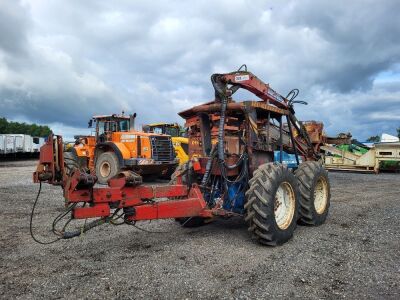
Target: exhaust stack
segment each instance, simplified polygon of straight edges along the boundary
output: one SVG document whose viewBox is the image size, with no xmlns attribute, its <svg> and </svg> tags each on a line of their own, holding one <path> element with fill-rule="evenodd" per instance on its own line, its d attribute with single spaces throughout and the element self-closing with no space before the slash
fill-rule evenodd
<svg viewBox="0 0 400 300">
<path fill-rule="evenodd" d="M 130 116 L 130 131 L 134 131 L 135 129 L 135 119 L 137 115 L 136 113 L 132 114 Z"/>
</svg>

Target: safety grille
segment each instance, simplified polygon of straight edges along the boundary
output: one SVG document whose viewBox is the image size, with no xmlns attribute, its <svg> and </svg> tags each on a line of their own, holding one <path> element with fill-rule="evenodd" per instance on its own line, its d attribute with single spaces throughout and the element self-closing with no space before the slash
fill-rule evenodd
<svg viewBox="0 0 400 300">
<path fill-rule="evenodd" d="M 163 137 L 159 136 L 161 137 L 152 137 L 151 140 L 151 145 L 152 149 L 153 159 L 157 161 L 164 161 L 162 162 L 170 161 L 174 160 L 175 156 L 175 152 L 173 147 L 172 142 L 170 137 Z"/>
</svg>

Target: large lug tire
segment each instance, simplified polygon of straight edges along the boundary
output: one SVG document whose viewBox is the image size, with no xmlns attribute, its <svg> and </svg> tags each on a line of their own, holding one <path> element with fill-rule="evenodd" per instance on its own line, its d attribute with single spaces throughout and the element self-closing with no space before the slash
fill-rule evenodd
<svg viewBox="0 0 400 300">
<path fill-rule="evenodd" d="M 324 223 L 328 215 L 330 204 L 330 185 L 327 171 L 320 162 L 312 161 L 306 161 L 299 165 L 299 168 L 295 171 L 295 175 L 298 181 L 301 195 L 300 200 L 300 207 L 299 214 L 300 212 L 299 224 L 317 226 Z"/>
<path fill-rule="evenodd" d="M 113 152 L 104 152 L 99 155 L 99 156 L 96 161 L 96 175 L 98 179 L 98 183 L 103 184 L 107 184 L 108 180 L 116 175 L 120 172 L 120 167 L 118 159 L 115 153 Z"/>
<path fill-rule="evenodd" d="M 67 151 L 67 152 L 72 153 L 72 155 L 76 161 L 78 165 L 79 169 L 86 172 L 88 169 L 88 157 L 86 156 L 78 156 L 77 151 L 73 146 L 72 148 Z"/>
<path fill-rule="evenodd" d="M 75 170 L 79 169 L 78 157 L 74 151 L 69 151 L 71 152 L 65 152 L 63 153 L 64 159 L 64 166 L 66 174 L 66 175 L 71 176 Z"/>
<path fill-rule="evenodd" d="M 292 236 L 297 224 L 299 202 L 300 194 L 297 181 L 293 173 L 287 167 L 277 163 L 267 163 L 258 167 L 249 183 L 249 189 L 246 193 L 245 216 L 245 220 L 248 224 L 249 230 L 259 242 L 265 245 L 273 246 L 280 245 L 288 241 Z"/>
</svg>

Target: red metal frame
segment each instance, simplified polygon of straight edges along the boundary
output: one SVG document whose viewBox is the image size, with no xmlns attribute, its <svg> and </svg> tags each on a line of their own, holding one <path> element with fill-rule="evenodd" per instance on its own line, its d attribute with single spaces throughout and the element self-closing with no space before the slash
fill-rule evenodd
<svg viewBox="0 0 400 300">
<path fill-rule="evenodd" d="M 33 182 L 37 183 L 41 181 L 47 181 L 48 183 L 57 185 L 62 177 L 64 172 L 64 168 L 63 143 L 61 136 L 55 136 L 51 134 L 46 142 L 40 149 L 40 154 L 39 163 L 36 170 L 33 174 Z"/>
<path fill-rule="evenodd" d="M 109 180 L 107 187 L 94 187 L 97 178 L 93 175 L 84 173 L 77 170 L 71 176 L 67 176 L 64 169 L 63 158 L 62 137 L 51 135 L 46 143 L 41 149 L 40 162 L 33 176 L 34 182 L 45 182 L 63 187 L 66 204 L 81 203 L 86 203 L 86 207 L 77 207 L 72 210 L 72 216 L 76 219 L 82 219 L 111 216 L 111 208 L 133 208 L 132 213 L 126 219 L 131 221 L 199 216 L 212 217 L 212 211 L 206 208 L 206 203 L 203 198 L 199 186 L 194 184 L 190 189 L 184 184 L 179 176 L 175 185 L 157 186 L 135 185 L 129 179 L 129 174 L 124 172 L 117 177 Z M 168 200 L 159 200 L 164 198 Z"/>
<path fill-rule="evenodd" d="M 206 209 L 206 203 L 203 198 L 200 190 L 197 185 L 193 185 L 189 190 L 187 186 L 180 183 L 174 185 L 162 186 L 144 186 L 146 185 L 134 186 L 130 185 L 124 176 L 114 179 L 110 179 L 108 187 L 92 187 L 91 185 L 85 186 L 87 181 L 92 175 L 86 174 L 76 171 L 65 184 L 64 189 L 64 196 L 68 204 L 81 202 L 90 204 L 90 207 L 79 207 L 73 209 L 73 217 L 77 219 L 110 216 L 111 212 L 110 207 L 117 208 L 126 208 L 130 207 L 134 208 L 134 214 L 126 219 L 130 221 L 199 216 L 212 216 L 212 213 Z M 169 200 L 154 201 L 154 199 L 161 199 L 168 198 Z"/>
</svg>

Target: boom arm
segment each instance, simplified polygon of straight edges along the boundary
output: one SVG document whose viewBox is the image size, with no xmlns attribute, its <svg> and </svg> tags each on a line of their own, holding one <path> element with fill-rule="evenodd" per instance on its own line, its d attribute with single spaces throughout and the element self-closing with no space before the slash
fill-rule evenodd
<svg viewBox="0 0 400 300">
<path fill-rule="evenodd" d="M 238 71 L 234 72 L 225 74 L 214 74 L 213 76 L 216 81 L 220 86 L 230 84 L 237 87 L 237 88 L 232 91 L 235 92 L 239 87 L 245 89 L 249 91 L 264 101 L 269 102 L 274 105 L 280 108 L 286 109 L 290 106 L 288 104 L 289 100 L 284 97 L 271 88 L 268 84 L 265 83 L 256 76 L 250 72 L 246 71 Z"/>
</svg>

